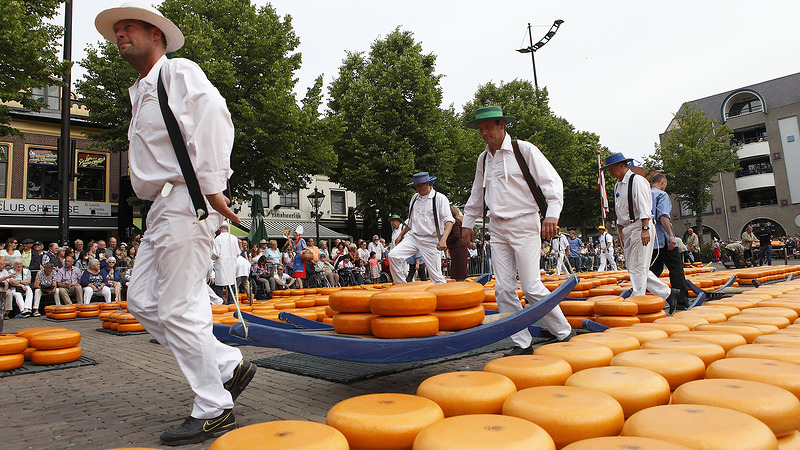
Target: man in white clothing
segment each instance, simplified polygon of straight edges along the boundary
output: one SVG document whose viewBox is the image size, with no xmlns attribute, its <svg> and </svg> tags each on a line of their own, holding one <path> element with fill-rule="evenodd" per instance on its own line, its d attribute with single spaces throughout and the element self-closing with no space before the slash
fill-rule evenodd
<svg viewBox="0 0 800 450">
<path fill-rule="evenodd" d="M 226 300 L 226 304 L 234 304 L 234 286 L 236 282 L 237 275 L 236 258 L 239 254 L 239 240 L 229 232 L 229 227 L 225 222 L 219 226 L 219 234 L 214 239 L 211 257 L 214 262 L 214 286 L 215 294 Z M 227 289 L 227 298 L 223 294 L 224 289 Z"/>
<path fill-rule="evenodd" d="M 427 267 L 430 279 L 439 285 L 446 282 L 441 270 L 441 251 L 447 248 L 446 241 L 455 221 L 450 210 L 450 203 L 446 196 L 432 189 L 432 183 L 437 177 L 431 177 L 427 172 L 421 172 L 414 175 L 409 185 L 413 185 L 417 191 L 412 197 L 409 209 L 409 220 L 394 243 L 396 247 L 390 252 L 389 259 L 392 276 L 395 283 L 403 283 L 407 281 L 401 277 L 402 267 L 407 259 L 419 252 Z"/>
<path fill-rule="evenodd" d="M 596 228 L 601 232 L 599 239 L 599 250 L 600 264 L 598 270 L 601 272 L 606 270 L 607 263 L 611 271 L 616 271 L 617 267 L 614 256 L 613 237 L 607 232 L 606 227 L 601 225 Z"/>
<path fill-rule="evenodd" d="M 155 9 L 147 5 L 127 3 L 120 7 L 107 9 L 96 16 L 95 27 L 105 39 L 117 45 L 120 54 L 140 75 L 129 89 L 132 106 L 132 116 L 128 132 L 131 182 L 137 198 L 153 201 L 147 217 L 147 230 L 141 240 L 128 292 L 128 308 L 149 333 L 174 355 L 195 396 L 191 414 L 183 423 L 161 435 L 161 442 L 167 445 L 200 443 L 237 427 L 232 410 L 235 400 L 253 377 L 256 367 L 243 359 L 240 350 L 223 344 L 214 337 L 208 289 L 204 279 L 215 232 L 224 218 L 239 222 L 223 192 L 231 174 L 230 161 L 234 129 L 225 101 L 196 63 L 182 58 L 167 59 L 166 54 L 182 48 L 185 39 L 179 28 Z M 181 169 L 159 103 L 159 78 L 163 83 L 169 109 L 173 113 L 193 167 L 186 172 Z M 207 218 L 195 213 L 194 202 L 189 191 L 201 191 L 195 199 L 202 202 Z"/>
<path fill-rule="evenodd" d="M 551 250 L 556 256 L 556 274 L 560 276 L 562 273 L 570 273 L 565 264 L 566 256 L 566 250 L 569 245 L 568 239 L 566 237 L 561 231 L 560 227 L 557 228 L 558 234 L 551 239 Z"/>
<path fill-rule="evenodd" d="M 648 289 L 652 294 L 664 298 L 669 306 L 670 311 L 674 311 L 680 291 L 669 287 L 649 270 L 653 245 L 651 224 L 652 214 L 652 199 L 649 183 L 645 177 L 636 174 L 629 168 L 630 158 L 626 158 L 620 153 L 614 153 L 606 158 L 606 165 L 601 169 L 607 169 L 617 181 L 615 185 L 615 209 L 622 247 L 632 287 L 631 296 L 645 295 Z"/>
<path fill-rule="evenodd" d="M 495 294 L 500 313 L 513 313 L 523 309 L 515 291 L 520 285 L 527 300 L 531 305 L 551 293 L 542 283 L 540 277 L 541 238 L 549 239 L 557 234 L 558 221 L 563 205 L 563 182 L 551 164 L 538 148 L 529 142 L 516 141 L 518 148 L 534 181 L 540 187 L 546 203 L 545 220 L 540 224 L 540 207 L 524 177 L 521 167 L 515 157 L 514 143 L 505 130 L 506 122 L 515 118 L 503 115 L 501 107 L 491 106 L 477 109 L 475 119 L 465 125 L 470 128 L 479 129 L 486 148 L 478 158 L 476 171 L 469 199 L 464 209 L 464 218 L 462 222 L 462 239 L 466 245 L 472 241 L 475 221 L 488 207 L 489 227 L 492 240 L 492 257 L 495 280 Z M 549 331 L 561 341 L 568 341 L 575 334 L 559 308 L 554 308 L 542 320 Z M 515 346 L 507 355 L 532 354 L 532 338 L 527 328 L 512 335 Z"/>
<path fill-rule="evenodd" d="M 392 233 L 391 240 L 387 248 L 387 255 L 391 253 L 391 251 L 398 245 L 395 242 L 405 227 L 402 220 L 400 216 L 395 214 L 390 217 L 390 224 L 392 228 Z M 408 275 L 409 269 L 407 264 L 402 264 L 399 270 L 399 274 L 402 280 L 406 279 Z"/>
</svg>

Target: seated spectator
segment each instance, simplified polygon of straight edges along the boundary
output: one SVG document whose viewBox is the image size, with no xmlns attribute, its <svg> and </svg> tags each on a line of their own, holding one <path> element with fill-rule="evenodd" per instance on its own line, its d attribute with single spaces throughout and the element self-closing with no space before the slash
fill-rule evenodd
<svg viewBox="0 0 800 450">
<path fill-rule="evenodd" d="M 83 304 L 89 304 L 93 296 L 98 295 L 102 295 L 106 303 L 111 303 L 111 292 L 108 286 L 106 277 L 101 273 L 99 260 L 95 258 L 91 258 L 89 261 L 89 266 L 83 273 L 81 280 L 81 284 L 83 287 Z"/>
<path fill-rule="evenodd" d="M 282 290 L 289 289 L 295 280 L 290 276 L 284 273 L 284 267 L 282 264 L 277 266 L 277 271 L 273 278 L 275 282 L 275 290 Z"/>
<path fill-rule="evenodd" d="M 320 253 L 320 261 L 316 265 L 318 270 L 322 272 L 328 281 L 331 287 L 335 287 L 339 286 L 339 275 L 333 266 L 330 262 L 326 253 Z"/>
<path fill-rule="evenodd" d="M 113 290 L 115 296 L 114 298 L 118 301 L 122 301 L 122 295 L 123 279 L 120 270 L 116 266 L 117 261 L 115 257 L 106 258 L 105 263 L 100 270 L 102 275 L 106 277 L 108 287 Z"/>
<path fill-rule="evenodd" d="M 3 318 L 9 318 L 9 315 L 13 307 L 13 295 L 12 297 L 13 290 L 9 285 L 9 279 L 12 277 L 10 269 L 5 269 L 6 261 L 4 256 L 0 256 L 0 298 L 3 302 Z"/>
<path fill-rule="evenodd" d="M 74 264 L 76 268 L 82 271 L 88 268 L 90 259 L 92 258 L 88 250 L 83 250 L 79 255 Z"/>
<path fill-rule="evenodd" d="M 351 260 L 351 255 L 346 253 L 342 256 L 340 261 L 337 266 L 337 270 L 339 271 L 340 277 L 342 277 L 349 283 L 347 284 L 353 286 L 357 285 L 357 281 L 353 272 L 355 267 Z"/>
<path fill-rule="evenodd" d="M 253 265 L 251 272 L 256 282 L 262 285 L 264 290 L 269 291 L 274 290 L 275 283 L 273 265 L 267 256 L 261 256 L 258 260 L 256 264 Z"/>
<path fill-rule="evenodd" d="M 365 264 L 363 260 L 359 258 L 359 259 L 355 261 L 355 267 L 353 270 L 357 285 L 361 285 L 365 283 L 366 269 Z"/>
<path fill-rule="evenodd" d="M 32 313 L 33 291 L 30 286 L 31 280 L 31 275 L 29 269 L 25 269 L 21 257 L 12 260 L 11 276 L 8 280 L 9 288 L 13 290 L 12 294 L 20 311 L 16 318 L 25 318 L 30 317 Z"/>
<path fill-rule="evenodd" d="M 81 270 L 74 266 L 74 258 L 68 255 L 65 259 L 65 265 L 56 271 L 56 279 L 58 291 L 58 295 L 55 299 L 56 304 L 60 305 L 62 299 L 65 304 L 73 304 L 71 297 L 74 297 L 76 303 L 80 303 L 82 296 L 82 288 L 80 284 L 80 280 L 82 275 Z"/>
<path fill-rule="evenodd" d="M 33 284 L 34 292 L 33 308 L 32 315 L 36 317 L 40 316 L 39 307 L 42 296 L 53 296 L 55 301 L 58 296 L 56 281 L 57 275 L 54 269 L 56 267 L 51 263 L 47 263 L 43 270 L 39 271 Z"/>
</svg>

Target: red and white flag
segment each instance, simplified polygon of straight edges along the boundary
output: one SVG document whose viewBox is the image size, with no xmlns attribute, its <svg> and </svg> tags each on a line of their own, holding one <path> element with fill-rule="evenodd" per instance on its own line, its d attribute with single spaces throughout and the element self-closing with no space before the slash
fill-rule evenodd
<svg viewBox="0 0 800 450">
<path fill-rule="evenodd" d="M 598 149 L 597 153 L 599 173 L 598 180 L 598 189 L 600 193 L 601 201 L 601 205 L 602 219 L 605 220 L 608 214 L 609 210 L 609 206 L 607 194 L 606 189 L 605 179 L 601 161 L 600 151 Z"/>
</svg>

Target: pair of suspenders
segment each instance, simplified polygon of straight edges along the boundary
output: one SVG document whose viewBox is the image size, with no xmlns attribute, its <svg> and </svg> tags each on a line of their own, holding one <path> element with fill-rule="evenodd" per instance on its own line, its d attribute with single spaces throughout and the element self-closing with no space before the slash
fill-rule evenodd
<svg viewBox="0 0 800 450">
<path fill-rule="evenodd" d="M 435 192 L 432 200 L 433 204 L 433 215 L 434 219 L 437 238 L 441 240 L 441 234 L 439 225 L 438 220 L 438 214 L 436 204 L 436 197 L 439 192 Z M 415 203 L 420 196 L 420 195 L 416 193 L 413 199 L 409 208 L 409 212 L 408 217 L 411 218 L 411 214 Z"/>
<path fill-rule="evenodd" d="M 511 140 L 514 155 L 526 182 L 539 208 L 540 213 L 544 218 L 547 208 L 547 203 L 545 198 L 541 189 L 535 181 L 523 156 L 519 148 L 518 142 L 515 138 Z M 484 225 L 486 222 L 486 217 L 487 207 L 485 197 L 486 190 L 484 187 L 483 200 L 484 207 L 483 210 L 483 217 Z M 486 177 L 486 159 L 487 155 L 484 152 L 483 165 L 483 176 Z"/>
</svg>

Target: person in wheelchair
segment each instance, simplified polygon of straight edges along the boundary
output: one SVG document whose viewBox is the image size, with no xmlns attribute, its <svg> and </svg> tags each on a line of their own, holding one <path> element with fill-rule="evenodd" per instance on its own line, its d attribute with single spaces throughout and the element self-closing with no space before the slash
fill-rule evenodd
<svg viewBox="0 0 800 450">
<path fill-rule="evenodd" d="M 351 262 L 351 258 L 349 254 L 344 254 L 341 259 L 337 266 L 337 270 L 339 274 L 340 280 L 340 284 L 344 286 L 353 286 L 357 285 L 357 281 L 354 274 L 355 265 Z"/>
<path fill-rule="evenodd" d="M 274 290 L 275 282 L 273 277 L 275 272 L 274 266 L 266 256 L 261 256 L 256 263 L 252 266 L 251 273 L 251 277 L 256 285 L 256 292 L 262 291 L 270 291 Z"/>
<path fill-rule="evenodd" d="M 320 260 L 316 265 L 318 270 L 324 275 L 328 282 L 329 286 L 334 287 L 339 287 L 339 275 L 334 266 L 330 262 L 326 253 L 320 253 Z"/>
</svg>

